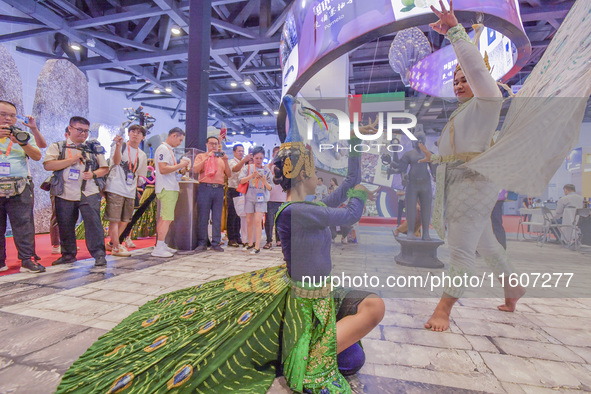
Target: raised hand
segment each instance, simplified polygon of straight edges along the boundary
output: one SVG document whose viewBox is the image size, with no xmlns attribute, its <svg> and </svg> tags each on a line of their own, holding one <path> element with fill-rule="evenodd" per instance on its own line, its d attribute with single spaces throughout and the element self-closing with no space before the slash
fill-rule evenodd
<svg viewBox="0 0 591 394">
<path fill-rule="evenodd" d="M 445 6 L 442 0 L 439 0 L 441 8 L 441 11 L 439 11 L 433 6 L 430 7 L 433 12 L 439 17 L 439 21 L 429 24 L 432 29 L 441 34 L 444 35 L 448 32 L 449 29 L 458 25 L 458 21 L 454 14 L 453 5 L 453 0 L 450 0 L 450 11 L 446 10 Z"/>
<path fill-rule="evenodd" d="M 376 127 L 378 124 L 378 117 L 376 114 L 376 117 L 372 123 L 371 118 L 369 118 L 369 124 L 365 125 L 359 125 L 358 129 L 360 134 L 367 135 L 375 134 L 377 131 Z M 353 131 L 352 130 L 351 135 L 353 138 L 355 135 Z"/>
</svg>

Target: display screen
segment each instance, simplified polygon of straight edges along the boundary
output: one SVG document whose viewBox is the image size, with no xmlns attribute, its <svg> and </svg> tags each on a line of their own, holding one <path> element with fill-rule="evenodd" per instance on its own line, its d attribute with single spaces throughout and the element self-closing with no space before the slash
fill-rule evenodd
<svg viewBox="0 0 591 394">
<path fill-rule="evenodd" d="M 452 46 L 449 45 L 424 58 L 411 68 L 411 87 L 416 90 L 432 96 L 446 98 L 451 98 L 455 96 L 453 90 L 453 75 L 458 62 Z M 479 43 L 480 51 L 483 56 L 487 52 L 491 69 L 491 74 L 495 80 L 499 80 L 513 68 L 516 60 L 516 49 L 509 38 L 494 30 L 485 27 L 480 37 Z M 473 31 L 469 35 L 472 40 L 474 36 Z"/>
<path fill-rule="evenodd" d="M 431 13 L 430 6 L 434 0 L 296 0 L 287 16 L 282 35 L 280 46 L 283 71 L 283 94 L 287 93 L 296 80 L 313 66 L 320 67 L 319 60 L 340 47 L 343 51 L 354 40 L 377 29 L 411 18 L 420 18 Z M 454 9 L 463 11 L 481 12 L 495 16 L 510 23 L 523 31 L 517 0 L 454 0 Z M 507 61 L 503 50 L 499 61 Z M 504 49 L 506 42 L 501 38 L 499 49 L 502 42 Z M 497 72 L 507 69 L 499 66 Z M 397 31 L 396 27 L 392 26 L 390 30 Z M 449 5 L 447 0 L 444 0 L 445 6 Z M 524 40 L 528 40 L 523 33 Z M 439 9 L 439 0 L 436 5 Z"/>
</svg>

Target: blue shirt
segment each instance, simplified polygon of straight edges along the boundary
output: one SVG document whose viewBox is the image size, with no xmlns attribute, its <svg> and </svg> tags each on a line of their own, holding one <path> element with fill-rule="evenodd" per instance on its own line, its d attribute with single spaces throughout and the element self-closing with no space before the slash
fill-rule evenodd
<svg viewBox="0 0 591 394">
<path fill-rule="evenodd" d="M 2 154 L 0 156 L 0 177 L 26 177 L 29 175 L 26 158 L 27 156 L 22 147 L 17 143 L 13 143 L 7 158 L 6 152 L 12 141 L 7 137 L 3 143 L 0 139 L 0 150 Z M 10 164 L 10 174 L 4 174 L 4 173 L 5 163 Z M 35 148 L 37 148 L 35 141 L 32 135 L 28 143 Z"/>
</svg>

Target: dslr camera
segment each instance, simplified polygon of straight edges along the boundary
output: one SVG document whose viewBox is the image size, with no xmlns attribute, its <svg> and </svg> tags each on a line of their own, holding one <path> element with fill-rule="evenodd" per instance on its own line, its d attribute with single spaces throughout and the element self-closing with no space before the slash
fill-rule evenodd
<svg viewBox="0 0 591 394">
<path fill-rule="evenodd" d="M 20 129 L 15 126 L 10 126 L 8 129 L 10 130 L 10 134 L 13 135 L 20 145 L 21 144 L 25 144 L 29 141 L 31 137 L 30 134 Z"/>
<path fill-rule="evenodd" d="M 83 153 L 83 157 L 85 153 L 89 153 L 97 155 L 100 154 L 104 154 L 106 151 L 104 147 L 102 146 L 98 140 L 89 140 L 84 143 L 78 146 L 68 146 L 68 148 L 81 150 Z"/>
</svg>

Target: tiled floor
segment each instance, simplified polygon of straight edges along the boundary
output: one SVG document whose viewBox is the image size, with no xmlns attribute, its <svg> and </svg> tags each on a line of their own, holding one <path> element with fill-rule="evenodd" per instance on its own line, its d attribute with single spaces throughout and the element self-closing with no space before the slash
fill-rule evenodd
<svg viewBox="0 0 591 394">
<path fill-rule="evenodd" d="M 387 311 L 384 320 L 363 342 L 367 358 L 366 364 L 359 374 L 349 380 L 357 393 L 490 392 L 529 393 L 591 391 L 591 246 L 575 253 L 552 244 L 539 248 L 534 243 L 509 241 L 508 250 L 518 272 L 574 272 L 569 288 L 564 287 L 564 282 L 553 288 L 531 289 L 513 314 L 496 311 L 503 291 L 498 287 L 473 293 L 480 298 L 463 298 L 452 314 L 453 319 L 449 332 L 435 333 L 421 328 L 437 302 L 438 289 L 421 288 L 396 291 L 379 288 L 375 289 L 385 300 Z M 80 261 L 69 267 L 52 267 L 44 274 L 19 274 L 0 277 L 0 392 L 47 393 L 54 391 L 67 367 L 100 336 L 147 301 L 161 294 L 216 279 L 282 263 L 278 247 L 255 256 L 229 247 L 223 255 L 212 252 L 180 255 L 172 260 L 152 258 L 147 250 L 136 251 L 132 258 L 110 258 L 108 268 L 94 268 L 91 261 Z M 360 227 L 360 245 L 333 245 L 333 264 L 337 273 L 374 275 L 383 279 L 389 275 L 436 275 L 441 271 L 395 265 L 393 259 L 400 249 L 389 229 Z M 283 379 L 277 379 L 270 391 L 274 393 L 288 392 Z M 445 245 L 439 248 L 439 258 L 448 263 L 448 251 Z M 477 259 L 479 274 L 487 269 L 482 260 Z"/>
</svg>

